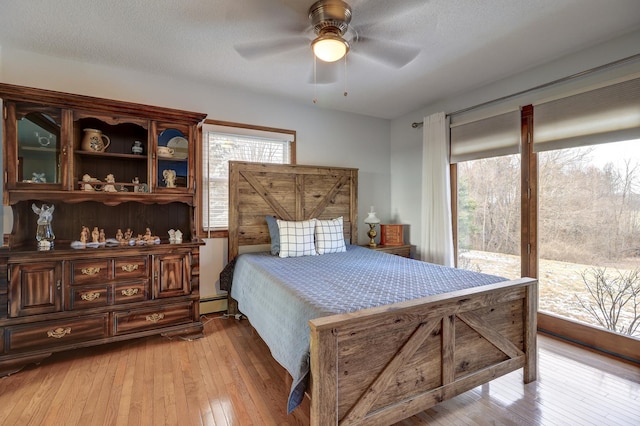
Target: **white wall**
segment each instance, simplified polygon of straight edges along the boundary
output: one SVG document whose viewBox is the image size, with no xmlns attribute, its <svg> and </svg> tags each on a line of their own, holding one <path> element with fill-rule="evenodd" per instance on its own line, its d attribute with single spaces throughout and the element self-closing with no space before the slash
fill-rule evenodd
<svg viewBox="0 0 640 426">
<path fill-rule="evenodd" d="M 311 103 L 303 104 L 232 88 L 194 82 L 120 68 L 92 64 L 52 57 L 0 46 L 0 82 L 100 97 L 202 112 L 212 119 L 297 130 L 297 163 L 301 164 L 339 166 L 359 168 L 359 222 L 365 217 L 370 205 L 375 205 L 381 219 L 388 220 L 390 215 L 390 172 L 389 155 L 390 121 L 381 119 L 327 110 Z M 217 293 L 215 286 L 219 273 L 226 261 L 226 239 L 220 240 L 209 240 L 201 252 L 201 298 L 209 297 Z M 362 243 L 366 242 L 365 224 L 359 223 L 358 240 Z M 5 226 L 5 232 L 10 232 L 10 227 Z"/>
<path fill-rule="evenodd" d="M 410 223 L 410 238 L 412 243 L 417 245 L 419 254 L 422 246 L 420 221 L 422 161 L 422 128 L 415 129 L 411 127 L 412 122 L 422 122 L 424 117 L 436 112 L 450 113 L 527 90 L 571 75 L 638 54 L 640 43 L 640 30 L 575 54 L 558 59 L 508 78 L 467 93 L 455 94 L 392 121 L 390 147 L 391 145 L 391 213 L 397 223 Z M 491 108 L 499 111 L 508 103 L 518 106 L 530 104 L 571 90 L 575 90 L 632 73 L 640 72 L 640 60 L 634 63 L 595 73 L 588 77 L 548 89 L 535 91 Z"/>
</svg>

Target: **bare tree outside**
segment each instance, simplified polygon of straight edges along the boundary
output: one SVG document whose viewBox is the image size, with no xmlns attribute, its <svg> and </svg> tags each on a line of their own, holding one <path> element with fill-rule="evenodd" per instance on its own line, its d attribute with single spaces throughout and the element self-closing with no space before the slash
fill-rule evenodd
<svg viewBox="0 0 640 426">
<path fill-rule="evenodd" d="M 588 297 L 576 295 L 577 300 L 583 308 L 592 315 L 603 328 L 623 334 L 632 335 L 637 334 L 640 327 L 640 269 L 625 272 L 617 271 L 612 274 L 608 274 L 606 268 L 592 268 L 582 273 L 582 278 L 588 291 Z M 631 315 L 624 315 L 625 311 L 629 311 Z"/>
<path fill-rule="evenodd" d="M 520 247 L 520 161 L 519 156 L 512 156 L 484 159 L 461 163 L 459 165 L 459 218 L 458 222 L 459 232 L 465 238 L 460 241 L 459 248 L 518 255 Z"/>
<path fill-rule="evenodd" d="M 588 147 L 549 151 L 538 154 L 539 179 L 538 242 L 540 270 L 540 309 L 628 335 L 640 336 L 640 309 L 638 296 L 640 261 L 640 153 L 633 156 L 633 146 L 627 142 Z M 458 163 L 458 197 L 459 265 L 512 278 L 519 275 L 520 219 L 520 169 L 519 156 L 515 155 Z M 607 269 L 608 275 L 593 272 Z"/>
</svg>

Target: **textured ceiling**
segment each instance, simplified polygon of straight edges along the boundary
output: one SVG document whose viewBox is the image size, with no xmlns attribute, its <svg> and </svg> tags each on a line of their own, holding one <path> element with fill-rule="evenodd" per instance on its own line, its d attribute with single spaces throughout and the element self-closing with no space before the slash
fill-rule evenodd
<svg viewBox="0 0 640 426">
<path fill-rule="evenodd" d="M 117 66 L 283 97 L 309 103 L 317 96 L 317 106 L 385 118 L 395 118 L 443 97 L 473 89 L 640 28 L 640 0 L 352 0 L 353 28 L 362 42 L 354 41 L 347 62 L 346 83 L 343 62 L 317 68 L 318 79 L 322 82 L 327 72 L 337 77 L 337 83 L 313 85 L 313 58 L 308 44 L 312 37 L 306 12 L 313 0 L 0 0 L 0 45 L 88 62 Z M 413 60 L 398 69 L 398 62 L 414 56 Z M 255 49 L 257 42 L 265 44 L 264 49 Z M 344 98 L 345 83 L 349 95 Z"/>
</svg>

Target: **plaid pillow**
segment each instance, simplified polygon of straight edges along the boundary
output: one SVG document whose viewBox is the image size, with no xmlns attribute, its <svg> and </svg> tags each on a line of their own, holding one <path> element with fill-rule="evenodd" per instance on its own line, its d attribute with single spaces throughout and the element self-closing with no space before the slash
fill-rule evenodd
<svg viewBox="0 0 640 426">
<path fill-rule="evenodd" d="M 277 222 L 279 228 L 280 244 L 280 248 L 279 257 L 283 258 L 290 257 L 296 257 L 312 255 L 317 255 L 314 242 L 314 234 L 316 219 L 312 219 L 304 221 L 285 221 L 278 219 Z"/>
<path fill-rule="evenodd" d="M 345 252 L 346 248 L 344 240 L 343 223 L 343 218 L 342 216 L 335 219 L 323 220 L 317 220 L 315 228 L 315 244 L 316 250 L 319 255 L 330 253 Z"/>
</svg>

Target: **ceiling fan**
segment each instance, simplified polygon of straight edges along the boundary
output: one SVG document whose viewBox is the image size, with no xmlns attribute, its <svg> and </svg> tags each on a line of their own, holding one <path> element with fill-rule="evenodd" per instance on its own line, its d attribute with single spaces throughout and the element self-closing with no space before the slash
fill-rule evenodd
<svg viewBox="0 0 640 426">
<path fill-rule="evenodd" d="M 360 56 L 394 68 L 401 68 L 413 60 L 421 52 L 418 47 L 393 41 L 385 38 L 385 34 L 372 34 L 377 30 L 376 25 L 407 11 L 425 4 L 424 0 L 411 0 L 392 3 L 380 0 L 374 1 L 353 0 L 352 3 L 356 5 L 355 13 L 350 5 L 342 0 L 318 0 L 303 12 L 300 3 L 292 0 L 283 0 L 289 6 L 306 15 L 307 21 L 304 25 L 294 25 L 294 27 L 278 27 L 275 31 L 283 34 L 278 38 L 234 44 L 235 50 L 246 59 L 252 60 L 280 54 L 303 47 L 311 48 L 317 58 L 325 62 L 334 62 L 348 55 Z M 365 18 L 359 21 L 360 11 Z M 365 22 L 368 14 L 371 22 Z"/>
</svg>

